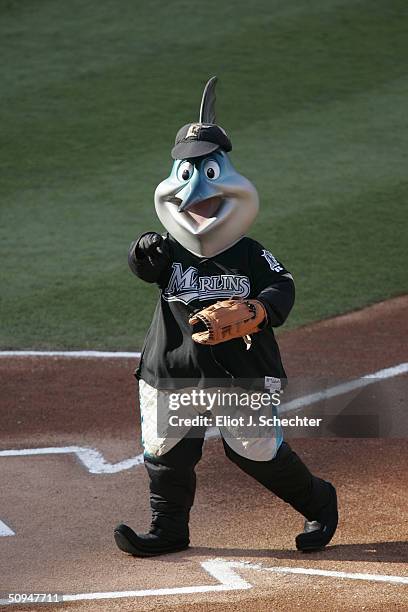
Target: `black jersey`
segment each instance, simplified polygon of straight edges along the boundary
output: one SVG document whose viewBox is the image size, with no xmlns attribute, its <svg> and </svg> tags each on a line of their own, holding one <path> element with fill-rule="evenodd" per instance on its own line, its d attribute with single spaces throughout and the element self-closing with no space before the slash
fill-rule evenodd
<svg viewBox="0 0 408 612">
<path fill-rule="evenodd" d="M 294 284 L 291 275 L 271 253 L 255 240 L 245 237 L 227 250 L 212 258 L 201 258 L 194 255 L 183 247 L 168 233 L 165 237 L 167 256 L 157 267 L 150 258 L 138 259 L 135 252 L 138 240 L 132 244 L 129 251 L 129 265 L 135 274 L 148 282 L 156 282 L 160 290 L 160 295 L 151 324 L 145 340 L 136 376 L 157 389 L 180 387 L 179 381 L 188 379 L 198 386 L 207 386 L 205 382 L 216 379 L 261 379 L 267 377 L 286 378 L 273 328 L 285 322 L 294 302 Z M 255 299 L 262 301 L 268 313 L 268 323 L 262 330 L 252 335 L 250 349 L 241 337 L 212 346 L 201 345 L 192 340 L 192 329 L 188 321 L 193 313 L 211 304 L 232 297 Z"/>
</svg>

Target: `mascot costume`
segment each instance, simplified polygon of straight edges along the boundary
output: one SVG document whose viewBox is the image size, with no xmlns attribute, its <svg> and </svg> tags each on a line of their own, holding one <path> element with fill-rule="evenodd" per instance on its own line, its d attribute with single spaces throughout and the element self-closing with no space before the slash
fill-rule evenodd
<svg viewBox="0 0 408 612">
<path fill-rule="evenodd" d="M 286 376 L 273 330 L 284 323 L 294 303 L 294 284 L 292 276 L 270 252 L 255 240 L 244 236 L 258 213 L 258 194 L 251 182 L 235 170 L 228 155 L 232 148 L 228 135 L 215 121 L 215 86 L 217 79 L 213 76 L 204 89 L 198 122 L 185 125 L 179 130 L 171 154 L 174 161 L 170 176 L 157 186 L 154 199 L 156 212 L 167 233 L 160 235 L 154 232 L 143 233 L 129 248 L 129 265 L 134 274 L 145 282 L 158 284 L 160 295 L 136 373 L 138 379 L 144 461 L 150 480 L 151 527 L 147 533 L 137 533 L 125 524 L 118 525 L 114 532 L 116 544 L 123 551 L 139 557 L 148 557 L 183 550 L 189 546 L 189 513 L 194 501 L 196 482 L 195 467 L 201 457 L 206 427 L 180 428 L 176 436 L 159 431 L 160 410 L 166 413 L 169 390 L 215 387 L 214 381 L 225 380 L 242 385 L 242 380 L 262 380 L 267 389 L 278 388 Z M 226 455 L 237 466 L 305 517 L 305 530 L 296 537 L 296 547 L 302 551 L 319 550 L 329 543 L 335 532 L 338 518 L 336 492 L 332 484 L 312 474 L 298 456 L 283 439 L 280 430 L 268 436 L 246 436 L 227 426 L 220 429 Z M 186 413 L 192 415 L 199 409 L 186 406 Z"/>
</svg>

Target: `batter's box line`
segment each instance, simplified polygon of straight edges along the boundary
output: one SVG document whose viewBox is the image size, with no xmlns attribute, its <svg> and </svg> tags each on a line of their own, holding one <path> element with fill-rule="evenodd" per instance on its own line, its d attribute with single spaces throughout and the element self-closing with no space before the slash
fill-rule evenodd
<svg viewBox="0 0 408 612">
<path fill-rule="evenodd" d="M 76 601 L 145 597 L 154 596 L 158 597 L 163 596 L 216 592 L 235 591 L 252 589 L 254 585 L 240 576 L 236 570 L 262 572 L 268 572 L 278 574 L 293 574 L 302 576 L 321 577 L 385 583 L 400 585 L 408 584 L 408 577 L 387 575 L 335 571 L 313 568 L 272 566 L 266 567 L 259 563 L 255 564 L 247 561 L 238 561 L 216 558 L 201 562 L 202 568 L 213 578 L 218 581 L 218 584 L 202 585 L 136 590 L 82 593 L 61 595 L 59 603 L 71 602 Z M 8 599 L 0 599 L 0 605 L 13 605 Z"/>
<path fill-rule="evenodd" d="M 94 448 L 78 446 L 66 446 L 64 447 L 49 447 L 21 449 L 13 449 L 0 451 L 0 457 L 15 457 L 45 455 L 74 454 L 80 462 L 90 474 L 115 474 L 142 465 L 144 461 L 143 453 L 115 463 L 111 463 L 107 461 L 101 452 Z M 206 433 L 206 438 L 217 437 L 219 433 L 217 428 L 211 428 Z"/>
<path fill-rule="evenodd" d="M 70 454 L 74 454 L 90 474 L 114 474 L 143 464 L 143 454 L 139 454 L 135 456 L 121 461 L 117 463 L 111 463 L 106 460 L 101 452 L 93 448 L 77 446 L 68 446 L 64 447 L 51 447 L 24 449 L 13 449 L 0 451 L 0 457 L 15 457 L 45 455 Z"/>
</svg>

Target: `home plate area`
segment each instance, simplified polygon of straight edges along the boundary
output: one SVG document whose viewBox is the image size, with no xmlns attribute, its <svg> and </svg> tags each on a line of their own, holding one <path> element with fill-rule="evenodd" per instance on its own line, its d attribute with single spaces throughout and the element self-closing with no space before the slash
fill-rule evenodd
<svg viewBox="0 0 408 612">
<path fill-rule="evenodd" d="M 114 524 L 125 519 L 136 528 L 148 526 L 147 483 L 143 467 L 139 464 L 116 473 L 91 474 L 74 453 L 2 457 L 2 480 L 7 483 L 4 510 L 5 523 L 15 532 L 15 536 L 2 538 L 2 607 L 10 603 L 9 594 L 54 593 L 59 599 L 45 606 L 52 609 L 95 610 L 123 610 L 186 609 L 197 604 L 197 609 L 212 610 L 214 605 L 226 605 L 225 609 L 288 610 L 313 606 L 316 610 L 383 609 L 404 609 L 408 603 L 407 545 L 400 536 L 405 532 L 406 489 L 399 478 L 404 476 L 403 458 L 407 452 L 407 444 L 400 441 L 369 440 L 341 441 L 327 440 L 297 441 L 295 447 L 315 468 L 322 461 L 337 485 L 343 511 L 340 526 L 332 545 L 324 551 L 307 555 L 294 550 L 294 537 L 301 527 L 300 517 L 291 509 L 245 477 L 226 461 L 218 439 L 209 439 L 205 446 L 203 459 L 198 468 L 198 495 L 191 522 L 192 549 L 179 553 L 145 560 L 122 554 L 115 546 L 112 535 Z M 386 499 L 393 500 L 394 523 L 387 520 Z M 115 449 L 104 451 L 107 463 L 116 464 Z M 12 605 L 13 609 L 30 609 L 21 600 Z M 379 484 L 382 473 L 389 474 L 389 484 Z M 357 474 L 354 484 L 348 481 L 351 469 Z M 375 460 L 379 453 L 385 454 L 382 462 Z M 369 499 L 370 512 L 363 511 Z"/>
<path fill-rule="evenodd" d="M 203 457 L 197 468 L 197 496 L 191 515 L 191 549 L 150 559 L 136 559 L 117 550 L 112 529 L 121 521 L 142 532 L 150 525 L 148 482 L 141 455 L 140 426 L 135 400 L 134 357 L 35 355 L 26 356 L 10 355 L 0 360 L 3 411 L 0 444 L 1 509 L 0 513 L 0 609 L 31 610 L 37 605 L 44 609 L 86 611 L 140 611 L 285 610 L 347 611 L 408 610 L 408 482 L 407 478 L 408 439 L 402 427 L 407 395 L 407 368 L 399 339 L 406 323 L 406 299 L 399 299 L 363 311 L 282 335 L 281 344 L 291 376 L 322 373 L 322 362 L 341 380 L 356 381 L 381 371 L 386 378 L 380 388 L 377 381 L 352 383 L 354 407 L 380 405 L 384 407 L 386 437 L 349 437 L 295 438 L 288 441 L 313 472 L 335 483 L 339 500 L 340 524 L 331 544 L 323 551 L 307 554 L 296 551 L 294 538 L 303 528 L 302 517 L 226 460 L 220 440 L 212 435 L 205 441 Z M 321 398 L 294 403 L 293 410 L 312 415 Z M 351 391 L 349 387 L 336 390 L 330 402 Z M 53 596 L 44 602 L 30 602 L 36 594 Z M 316 360 L 304 360 L 309 348 Z"/>
</svg>

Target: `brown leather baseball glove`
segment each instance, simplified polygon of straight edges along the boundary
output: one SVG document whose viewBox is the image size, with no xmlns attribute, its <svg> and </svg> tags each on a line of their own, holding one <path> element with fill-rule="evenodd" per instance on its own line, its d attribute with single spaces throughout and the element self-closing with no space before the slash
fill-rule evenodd
<svg viewBox="0 0 408 612">
<path fill-rule="evenodd" d="M 266 309 L 260 301 L 256 300 L 229 299 L 217 302 L 203 309 L 195 314 L 189 319 L 189 323 L 197 328 L 192 335 L 193 340 L 198 343 L 208 345 L 213 345 L 233 339 L 247 336 L 260 331 L 260 325 L 267 317 Z"/>
</svg>

